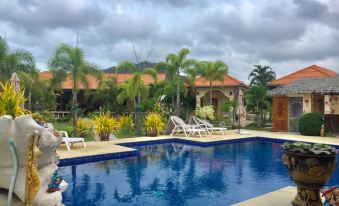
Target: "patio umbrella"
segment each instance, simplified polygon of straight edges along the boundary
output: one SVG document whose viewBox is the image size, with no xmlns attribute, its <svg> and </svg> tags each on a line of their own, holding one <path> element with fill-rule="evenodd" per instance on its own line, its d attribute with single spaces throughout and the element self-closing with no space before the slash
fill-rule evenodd
<svg viewBox="0 0 339 206">
<path fill-rule="evenodd" d="M 14 86 L 14 90 L 15 92 L 19 92 L 20 90 L 20 80 L 16 72 L 13 72 L 10 80 L 12 84 L 13 82 Z M 22 108 L 24 108 L 24 105 L 22 105 Z"/>
<path fill-rule="evenodd" d="M 244 115 L 245 114 L 245 110 L 243 100 L 243 94 L 241 89 L 239 89 L 238 92 L 238 98 L 237 96 L 238 106 L 236 112 L 236 113 L 238 117 L 238 132 L 240 135 L 240 117 Z"/>
<path fill-rule="evenodd" d="M 20 80 L 16 72 L 13 72 L 10 80 L 14 85 L 14 88 L 15 92 L 21 91 L 20 90 Z"/>
</svg>

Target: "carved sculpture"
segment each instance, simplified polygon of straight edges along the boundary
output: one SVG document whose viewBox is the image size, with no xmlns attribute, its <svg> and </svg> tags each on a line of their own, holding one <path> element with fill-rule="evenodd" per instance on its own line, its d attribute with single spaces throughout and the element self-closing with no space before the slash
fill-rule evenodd
<svg viewBox="0 0 339 206">
<path fill-rule="evenodd" d="M 61 190 L 53 193 L 48 193 L 47 190 L 53 173 L 58 169 L 57 162 L 59 158 L 55 152 L 56 149 L 61 142 L 62 138 L 53 128 L 45 128 L 40 126 L 32 119 L 31 115 L 24 115 L 14 119 L 10 116 L 0 116 L 0 188 L 8 189 L 10 185 L 13 172 L 13 160 L 7 143 L 10 138 L 13 140 L 18 161 L 18 172 L 17 177 L 13 191 L 20 200 L 28 205 L 41 206 L 62 206 L 62 199 Z M 25 193 L 26 186 L 27 188 Z"/>
</svg>

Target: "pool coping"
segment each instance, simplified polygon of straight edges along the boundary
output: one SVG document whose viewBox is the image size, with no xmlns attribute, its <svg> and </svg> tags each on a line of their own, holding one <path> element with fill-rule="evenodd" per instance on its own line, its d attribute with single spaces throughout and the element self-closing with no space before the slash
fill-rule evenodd
<svg viewBox="0 0 339 206">
<path fill-rule="evenodd" d="M 220 145 L 237 143 L 255 141 L 262 141 L 274 143 L 295 142 L 298 140 L 280 138 L 276 138 L 260 136 L 251 136 L 253 137 L 248 137 L 229 139 L 218 140 L 205 142 L 195 140 L 179 138 L 176 137 L 164 139 L 157 139 L 141 141 L 116 143 L 116 145 L 128 147 L 132 149 L 131 151 L 113 152 L 109 153 L 93 155 L 67 158 L 60 159 L 58 165 L 60 167 L 84 164 L 88 163 L 101 161 L 115 159 L 119 159 L 136 156 L 139 154 L 139 150 L 132 147 L 140 146 L 160 144 L 171 143 L 176 143 L 202 147 L 207 147 Z M 339 149 L 339 145 L 327 144 L 333 146 L 337 149 Z M 301 140 L 300 142 L 311 143 L 315 142 L 309 141 L 305 141 Z"/>
</svg>

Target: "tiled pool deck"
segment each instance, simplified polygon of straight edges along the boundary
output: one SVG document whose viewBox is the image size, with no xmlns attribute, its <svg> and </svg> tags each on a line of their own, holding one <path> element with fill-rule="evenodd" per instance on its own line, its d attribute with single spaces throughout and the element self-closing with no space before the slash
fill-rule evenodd
<svg viewBox="0 0 339 206">
<path fill-rule="evenodd" d="M 214 145 L 219 143 L 224 144 L 228 142 L 234 142 L 245 141 L 248 139 L 260 137 L 260 139 L 267 138 L 271 141 L 276 141 L 278 142 L 287 140 L 290 141 L 298 141 L 329 144 L 334 145 L 339 149 L 339 138 L 325 137 L 302 136 L 297 134 L 260 131 L 247 131 L 251 134 L 237 134 L 235 130 L 230 130 L 227 135 L 223 136 L 219 135 L 214 135 L 202 138 L 194 137 L 187 138 L 183 136 L 175 136 L 143 137 L 122 139 L 118 139 L 106 142 L 87 142 L 87 149 L 84 149 L 81 144 L 75 145 L 74 146 L 71 151 L 67 151 L 66 147 L 62 145 L 58 148 L 57 152 L 60 156 L 62 164 L 73 164 L 80 161 L 83 163 L 88 161 L 89 162 L 101 158 L 99 159 L 119 158 L 134 155 L 138 151 L 128 146 L 132 146 L 136 144 L 145 144 L 170 141 L 173 141 L 198 145 L 203 146 Z M 296 187 L 286 187 L 236 204 L 238 206 L 250 206 L 254 205 L 267 206 L 274 204 L 276 206 L 292 205 L 290 204 L 296 193 Z"/>
</svg>

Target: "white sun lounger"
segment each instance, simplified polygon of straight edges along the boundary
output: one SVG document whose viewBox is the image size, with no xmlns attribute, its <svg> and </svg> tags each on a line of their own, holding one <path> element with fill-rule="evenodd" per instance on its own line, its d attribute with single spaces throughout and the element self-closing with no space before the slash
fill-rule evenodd
<svg viewBox="0 0 339 206">
<path fill-rule="evenodd" d="M 86 144 L 85 143 L 84 138 L 76 137 L 69 137 L 67 132 L 65 131 L 59 131 L 59 132 L 63 137 L 62 142 L 65 143 L 67 150 L 70 151 L 73 144 L 74 143 L 82 142 L 85 149 L 87 148 Z"/>
<path fill-rule="evenodd" d="M 201 128 L 202 125 L 191 125 L 187 124 L 180 118 L 176 116 L 171 116 L 170 119 L 174 125 L 174 127 L 172 131 L 171 136 L 175 133 L 178 133 L 183 132 L 187 138 L 188 137 L 191 135 L 195 135 L 193 134 L 198 133 L 201 139 L 203 133 L 208 133 L 208 130 Z"/>
<path fill-rule="evenodd" d="M 225 135 L 227 131 L 227 128 L 225 127 L 214 127 L 214 125 L 204 120 L 200 119 L 195 116 L 192 116 L 190 119 L 190 123 L 193 123 L 197 125 L 203 125 L 203 128 L 208 130 L 208 131 L 210 134 L 218 131 L 221 132 L 222 135 Z"/>
</svg>

